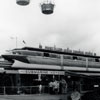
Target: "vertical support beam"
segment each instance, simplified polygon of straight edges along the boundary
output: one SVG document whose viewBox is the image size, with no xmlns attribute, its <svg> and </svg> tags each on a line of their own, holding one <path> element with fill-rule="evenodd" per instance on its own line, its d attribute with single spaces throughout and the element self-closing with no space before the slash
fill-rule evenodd
<svg viewBox="0 0 100 100">
<path fill-rule="evenodd" d="M 60 75 L 58 75 L 58 79 L 60 82 Z"/>
<path fill-rule="evenodd" d="M 86 71 L 88 71 L 88 58 L 86 58 Z"/>
<path fill-rule="evenodd" d="M 38 87 L 38 93 L 40 93 L 41 95 L 42 87 L 41 82 Z M 41 81 L 41 74 L 38 74 L 38 81 Z"/>
<path fill-rule="evenodd" d="M 19 95 L 21 83 L 20 77 L 20 74 L 16 74 L 16 82 L 17 92 Z"/>
<path fill-rule="evenodd" d="M 38 80 L 42 81 L 41 80 L 41 74 L 38 74 Z"/>
<path fill-rule="evenodd" d="M 4 95 L 6 95 L 6 87 L 4 85 Z"/>
<path fill-rule="evenodd" d="M 53 75 L 53 82 L 55 78 L 55 75 Z"/>
<path fill-rule="evenodd" d="M 60 56 L 61 60 L 61 70 L 64 70 L 63 63 L 63 55 Z"/>
<path fill-rule="evenodd" d="M 14 86 L 13 77 L 13 75 L 11 75 L 10 77 L 9 75 L 11 82 L 11 86 Z"/>
<path fill-rule="evenodd" d="M 82 88 L 83 78 L 80 78 L 80 95 L 82 93 Z M 81 100 L 81 96 L 80 96 L 80 100 Z"/>
</svg>

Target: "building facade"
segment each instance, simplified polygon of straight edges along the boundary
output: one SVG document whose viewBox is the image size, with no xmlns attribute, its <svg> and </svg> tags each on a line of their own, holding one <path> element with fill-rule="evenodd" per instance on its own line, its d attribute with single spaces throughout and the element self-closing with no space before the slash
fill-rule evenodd
<svg viewBox="0 0 100 100">
<path fill-rule="evenodd" d="M 23 48 L 19 48 L 11 50 L 9 53 L 5 54 L 2 55 L 0 63 L 0 68 L 1 66 L 0 73 L 1 80 L 0 83 L 1 90 L 0 92 L 4 94 L 20 93 L 24 93 L 28 94 L 32 93 L 50 93 L 50 88 L 49 86 L 50 82 L 55 82 L 55 81 L 59 82 L 59 89 L 58 93 L 61 93 L 62 91 L 60 88 L 60 84 L 62 79 L 66 80 L 67 86 L 66 92 L 76 90 L 82 92 L 82 91 L 86 91 L 93 90 L 99 88 L 100 78 L 99 80 L 100 72 L 100 56 L 96 56 L 96 54 L 95 53 L 79 51 L 73 51 L 69 49 L 68 48 L 63 50 L 62 48 L 49 47 L 41 48 L 43 47 L 35 48 L 29 47 L 25 47 Z M 41 88 L 42 85 L 42 90 Z"/>
</svg>

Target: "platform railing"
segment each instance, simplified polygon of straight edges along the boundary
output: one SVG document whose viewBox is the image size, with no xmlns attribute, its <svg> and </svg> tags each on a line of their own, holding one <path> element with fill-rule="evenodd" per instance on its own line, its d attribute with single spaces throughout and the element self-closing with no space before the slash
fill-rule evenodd
<svg viewBox="0 0 100 100">
<path fill-rule="evenodd" d="M 36 94 L 49 93 L 49 87 L 47 86 L 42 86 L 40 89 L 40 86 L 1 86 L 0 88 L 0 92 L 1 96 L 2 94 L 6 95 L 7 94 Z"/>
</svg>

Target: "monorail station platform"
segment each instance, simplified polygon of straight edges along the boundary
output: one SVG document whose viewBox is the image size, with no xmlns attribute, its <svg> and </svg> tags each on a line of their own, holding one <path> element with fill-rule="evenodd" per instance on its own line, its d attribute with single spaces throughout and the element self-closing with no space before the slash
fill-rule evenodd
<svg viewBox="0 0 100 100">
<path fill-rule="evenodd" d="M 0 95 L 0 100 L 60 100 L 62 98 L 61 95 L 56 95 L 42 94 L 36 94 L 32 95 Z M 68 99 L 64 98 L 67 96 L 65 95 L 63 99 L 66 100 Z"/>
<path fill-rule="evenodd" d="M 45 94 L 39 94 L 25 95 L 24 94 L 18 95 L 0 95 L 0 100 L 100 100 L 100 95 L 99 96 L 97 92 L 99 91 L 94 91 L 96 92 L 90 92 L 86 93 L 83 97 L 82 95 L 80 99 L 76 97 L 79 97 L 77 96 L 76 95 L 74 99 L 70 98 L 70 94 L 65 94 L 61 95 L 59 94 L 55 95 Z M 100 91 L 98 92 L 100 93 Z"/>
</svg>

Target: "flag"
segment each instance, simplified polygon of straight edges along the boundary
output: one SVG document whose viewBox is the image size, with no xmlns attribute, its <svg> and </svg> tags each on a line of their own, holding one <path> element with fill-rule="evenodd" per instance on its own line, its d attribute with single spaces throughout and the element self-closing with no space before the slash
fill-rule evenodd
<svg viewBox="0 0 100 100">
<path fill-rule="evenodd" d="M 26 44 L 26 43 L 23 39 L 23 43 Z"/>
</svg>

